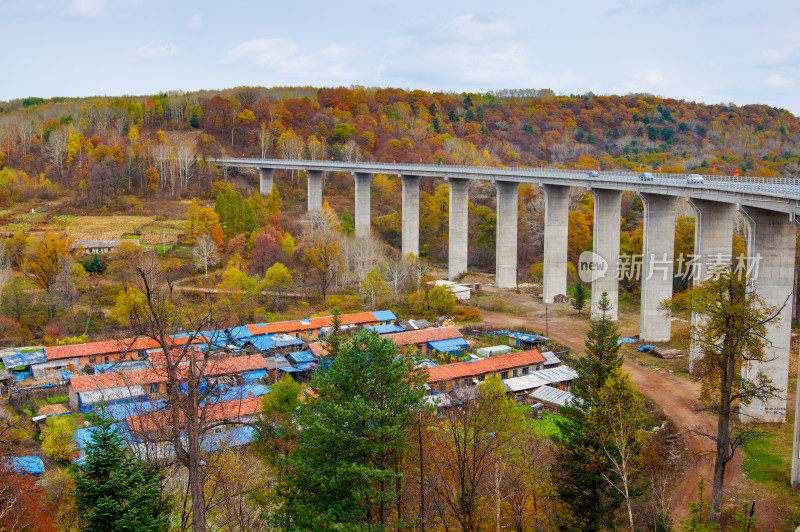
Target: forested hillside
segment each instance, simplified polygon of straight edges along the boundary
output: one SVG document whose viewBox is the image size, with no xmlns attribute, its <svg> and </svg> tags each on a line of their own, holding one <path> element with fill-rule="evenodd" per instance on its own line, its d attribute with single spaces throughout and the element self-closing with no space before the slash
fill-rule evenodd
<svg viewBox="0 0 800 532">
<path fill-rule="evenodd" d="M 350 88 L 238 88 L 216 92 L 175 93 L 134 97 L 24 99 L 0 104 L 0 209 L 26 198 L 65 198 L 59 208 L 62 215 L 100 211 L 135 212 L 143 199 L 215 198 L 223 188 L 214 182 L 231 182 L 249 197 L 256 179 L 203 163 L 207 156 L 237 156 L 523 166 L 560 165 L 567 167 L 685 172 L 771 176 L 796 176 L 799 171 L 800 121 L 787 111 L 764 106 L 707 105 L 640 94 L 622 96 L 556 95 L 548 90 L 508 90 L 484 94 L 431 93 L 417 90 Z M 494 263 L 494 190 L 489 183 L 472 183 L 470 191 L 470 268 L 492 270 Z M 447 260 L 447 184 L 423 180 L 421 198 L 421 255 L 431 261 Z M 524 185 L 520 192 L 520 278 L 538 274 L 535 264 L 542 260 L 543 198 L 539 188 Z M 395 177 L 377 176 L 373 188 L 373 226 L 386 243 L 399 246 L 400 230 L 399 182 Z M 591 246 L 592 201 L 577 190 L 570 215 L 570 259 Z M 628 193 L 623 203 L 623 252 L 637 252 L 641 246 L 640 201 Z M 352 208 L 350 176 L 336 175 L 327 177 L 325 196 L 339 217 Z M 304 175 L 287 175 L 278 180 L 284 211 L 301 213 L 305 182 Z M 693 220 L 685 219 L 678 226 L 678 251 L 691 251 Z M 298 235 L 293 215 L 275 219 L 275 229 Z M 0 219 L 0 231 L 38 228 L 13 222 Z M 224 225 L 225 235 L 217 241 L 220 247 L 240 233 Z"/>
</svg>

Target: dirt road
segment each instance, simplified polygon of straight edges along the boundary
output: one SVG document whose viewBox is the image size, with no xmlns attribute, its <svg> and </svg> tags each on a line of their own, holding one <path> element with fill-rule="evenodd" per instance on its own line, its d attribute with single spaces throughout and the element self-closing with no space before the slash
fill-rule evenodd
<svg viewBox="0 0 800 532">
<path fill-rule="evenodd" d="M 706 413 L 696 409 L 700 386 L 686 377 L 677 377 L 669 373 L 648 368 L 626 359 L 623 366 L 643 394 L 655 403 L 684 433 L 692 458 L 689 470 L 673 497 L 673 517 L 677 520 L 689 518 L 689 503 L 697 500 L 697 482 L 702 474 L 708 486 L 706 493 L 710 497 L 710 487 L 713 476 L 712 462 L 707 453 L 714 448 L 710 440 L 693 435 L 690 431 L 700 429 L 706 432 L 715 433 L 716 421 Z M 529 297 L 513 294 L 507 299 L 514 304 L 523 306 L 530 311 L 530 316 L 515 316 L 489 311 L 481 311 L 485 324 L 505 328 L 510 327 L 525 326 L 545 331 L 545 311 L 542 305 L 531 301 Z M 582 354 L 585 349 L 585 334 L 588 328 L 588 322 L 552 311 L 548 313 L 547 327 L 550 337 Z M 741 478 L 741 451 L 727 466 L 725 488 L 729 491 Z M 623 336 L 638 333 L 624 328 L 620 331 Z"/>
</svg>

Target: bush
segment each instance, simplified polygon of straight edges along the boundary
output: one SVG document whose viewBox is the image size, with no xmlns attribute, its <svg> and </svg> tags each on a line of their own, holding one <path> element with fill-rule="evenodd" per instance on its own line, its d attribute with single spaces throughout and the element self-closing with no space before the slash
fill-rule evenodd
<svg viewBox="0 0 800 532">
<path fill-rule="evenodd" d="M 42 433 L 41 437 L 42 441 L 42 447 L 45 453 L 55 461 L 65 463 L 69 461 L 75 453 L 73 437 L 74 426 L 71 420 L 60 417 L 56 417 L 53 421 L 52 426 L 48 426 Z"/>
<path fill-rule="evenodd" d="M 456 321 L 461 322 L 474 322 L 481 321 L 481 316 L 477 310 L 469 307 L 456 307 L 453 315 Z"/>
</svg>

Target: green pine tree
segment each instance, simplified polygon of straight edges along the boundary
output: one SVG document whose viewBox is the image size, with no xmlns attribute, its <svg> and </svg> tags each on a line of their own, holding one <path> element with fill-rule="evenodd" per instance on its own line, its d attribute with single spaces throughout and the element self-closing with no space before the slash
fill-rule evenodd
<svg viewBox="0 0 800 532">
<path fill-rule="evenodd" d="M 345 208 L 341 216 L 341 229 L 344 234 L 351 235 L 355 233 L 354 219 L 347 209 Z"/>
<path fill-rule="evenodd" d="M 85 462 L 73 472 L 76 506 L 83 516 L 86 523 L 85 530 L 89 532 L 157 532 L 167 530 L 167 505 L 161 496 L 160 484 L 162 479 L 159 473 L 146 467 L 144 463 L 126 452 L 124 441 L 112 419 L 103 417 L 87 444 Z"/>
<path fill-rule="evenodd" d="M 399 495 L 394 489 L 398 475 L 396 471 L 406 451 L 403 442 L 421 405 L 424 377 L 416 371 L 413 358 L 399 354 L 397 345 L 372 331 L 363 330 L 339 344 L 321 369 L 315 373 L 311 386 L 315 396 L 301 405 L 298 418 L 300 430 L 298 445 L 290 459 L 291 471 L 283 486 L 279 486 L 286 512 L 282 527 L 292 530 L 373 530 L 386 528 L 390 508 Z"/>
<path fill-rule="evenodd" d="M 586 289 L 581 281 L 577 281 L 573 289 L 573 297 L 571 301 L 572 307 L 580 314 L 585 306 L 587 293 Z"/>
<path fill-rule="evenodd" d="M 587 420 L 587 416 L 596 401 L 596 396 L 612 373 L 622 365 L 622 358 L 619 354 L 618 334 L 616 324 L 607 316 L 611 306 L 604 291 L 598 303 L 600 319 L 593 320 L 587 335 L 585 356 L 581 358 L 575 368 L 579 376 L 572 384 L 571 391 L 576 396 L 576 401 L 560 410 L 564 418 L 555 421 L 560 433 L 555 439 L 557 456 L 554 478 L 559 496 L 570 507 L 573 519 L 571 529 L 592 532 L 615 527 L 615 513 L 623 502 L 623 496 L 604 478 L 603 473 L 613 479 L 614 471 L 598 469 L 596 457 L 602 452 Z"/>
</svg>

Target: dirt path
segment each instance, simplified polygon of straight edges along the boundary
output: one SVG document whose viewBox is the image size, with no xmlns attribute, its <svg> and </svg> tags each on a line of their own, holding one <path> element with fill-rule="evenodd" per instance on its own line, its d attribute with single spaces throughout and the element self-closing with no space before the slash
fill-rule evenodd
<svg viewBox="0 0 800 532">
<path fill-rule="evenodd" d="M 676 521 L 689 518 L 689 503 L 696 501 L 698 496 L 697 483 L 702 474 L 708 486 L 706 492 L 710 500 L 710 487 L 713 476 L 712 462 L 707 453 L 714 448 L 710 440 L 693 435 L 690 431 L 698 429 L 713 433 L 716 429 L 716 421 L 706 413 L 697 411 L 697 399 L 699 395 L 699 385 L 688 378 L 676 377 L 670 373 L 641 366 L 626 358 L 623 366 L 643 394 L 655 403 L 683 432 L 692 458 L 689 469 L 680 486 L 675 491 L 672 502 L 673 516 Z M 530 316 L 516 316 L 487 311 L 480 311 L 485 324 L 504 328 L 508 327 L 525 326 L 545 331 L 545 311 L 543 305 L 531 301 L 529 297 L 513 294 L 508 299 L 511 303 L 523 306 L 530 311 Z M 582 354 L 585 350 L 585 334 L 588 328 L 587 321 L 563 315 L 563 311 L 548 312 L 547 329 L 551 338 Z M 725 491 L 730 491 L 741 479 L 742 456 L 740 451 L 726 469 Z M 624 326 L 620 331 L 624 335 L 638 334 L 638 330 L 627 330 Z"/>
</svg>

